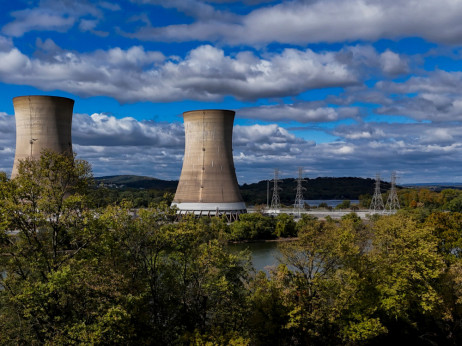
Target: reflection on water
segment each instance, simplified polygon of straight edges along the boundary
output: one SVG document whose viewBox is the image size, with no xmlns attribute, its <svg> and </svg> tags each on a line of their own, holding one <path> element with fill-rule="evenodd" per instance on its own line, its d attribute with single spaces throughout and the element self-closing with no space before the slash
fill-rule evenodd
<svg viewBox="0 0 462 346">
<path fill-rule="evenodd" d="M 256 242 L 254 243 L 248 243 L 230 244 L 228 245 L 229 249 L 232 253 L 236 253 L 247 249 L 250 251 L 252 264 L 255 270 L 258 271 L 262 270 L 268 273 L 269 267 L 278 265 L 278 259 L 280 256 L 280 252 L 278 249 L 278 242 Z"/>
</svg>

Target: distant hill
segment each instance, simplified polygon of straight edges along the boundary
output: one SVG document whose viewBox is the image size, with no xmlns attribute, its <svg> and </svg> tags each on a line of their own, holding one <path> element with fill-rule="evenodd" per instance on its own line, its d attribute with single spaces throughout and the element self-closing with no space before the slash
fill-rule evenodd
<svg viewBox="0 0 462 346">
<path fill-rule="evenodd" d="M 438 192 L 443 190 L 446 189 L 462 189 L 462 183 L 440 182 L 442 183 L 421 183 L 407 184 L 403 184 L 403 187 L 416 188 L 425 188 L 434 191 Z"/>
<path fill-rule="evenodd" d="M 360 195 L 373 194 L 374 190 L 375 180 L 369 179 L 350 177 L 335 178 L 331 177 L 318 177 L 320 178 L 310 179 L 306 178 L 303 186 L 307 189 L 304 192 L 305 199 L 358 199 Z M 179 181 L 167 181 L 149 177 L 130 175 L 119 175 L 117 176 L 107 176 L 95 178 L 97 185 L 102 183 L 109 188 L 128 189 L 147 189 L 162 190 L 174 192 Z M 240 186 L 241 193 L 246 203 L 251 204 L 265 204 L 267 199 L 267 180 L 256 183 L 248 184 L 244 184 Z M 296 179 L 290 178 L 280 180 L 279 187 L 283 188 L 280 192 L 281 203 L 286 204 L 293 204 L 295 197 Z M 390 184 L 385 182 L 381 182 L 381 189 L 384 193 L 390 188 Z M 270 180 L 270 201 L 272 194 L 272 183 Z"/>
<path fill-rule="evenodd" d="M 352 177 L 343 177 L 339 178 L 327 177 L 320 177 L 313 179 L 305 178 L 303 185 L 306 189 L 303 194 L 305 199 L 348 199 L 353 200 L 358 199 L 360 195 L 373 194 L 375 185 L 375 179 L 368 179 Z M 241 192 L 245 201 L 250 204 L 266 204 L 267 196 L 267 181 L 262 181 L 252 184 L 245 184 L 241 186 Z M 297 184 L 296 179 L 290 178 L 280 180 L 278 185 L 282 189 L 279 193 L 282 204 L 292 204 L 295 199 L 295 191 Z M 386 192 L 390 188 L 390 184 L 386 182 L 381 182 L 381 188 L 382 192 Z M 269 202 L 271 202 L 273 184 L 270 180 Z"/>
<path fill-rule="evenodd" d="M 102 183 L 106 186 L 110 187 L 119 188 L 151 189 L 164 190 L 175 190 L 179 181 L 172 181 L 162 180 L 151 177 L 140 176 L 132 175 L 117 175 L 115 176 L 110 176 L 96 177 L 95 180 L 98 185 Z"/>
</svg>

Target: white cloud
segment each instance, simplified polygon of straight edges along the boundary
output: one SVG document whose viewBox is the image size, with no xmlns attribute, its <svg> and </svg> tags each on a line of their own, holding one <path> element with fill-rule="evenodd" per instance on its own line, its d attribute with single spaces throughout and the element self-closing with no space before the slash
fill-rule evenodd
<svg viewBox="0 0 462 346">
<path fill-rule="evenodd" d="M 385 52 L 380 55 L 380 64 L 383 71 L 387 74 L 391 75 L 395 75 L 402 74 L 408 72 L 408 66 L 406 62 L 397 54 L 387 49 Z"/>
<path fill-rule="evenodd" d="M 39 51 L 35 58 L 30 58 L 15 48 L 0 53 L 0 58 L 3 63 L 0 67 L 0 80 L 7 83 L 31 85 L 46 90 L 60 89 L 81 96 L 94 96 L 101 95 L 113 97 L 122 102 L 151 101 L 171 101 L 189 99 L 208 101 L 219 100 L 228 94 L 243 100 L 253 100 L 261 98 L 292 96 L 311 89 L 344 86 L 358 83 L 355 70 L 337 59 L 336 52 L 316 53 L 310 50 L 285 49 L 279 54 L 273 53 L 261 58 L 250 52 L 241 52 L 235 56 L 225 55 L 223 50 L 207 45 L 195 48 L 183 59 L 166 59 L 162 53 L 154 51 L 146 51 L 143 47 L 135 46 L 125 50 L 116 48 L 81 54 L 60 49 L 50 39 L 44 42 L 38 41 Z"/>
<path fill-rule="evenodd" d="M 335 108 L 326 106 L 320 102 L 298 102 L 300 103 L 291 104 L 271 105 L 245 108 L 239 109 L 239 116 L 244 118 L 257 119 L 267 121 L 310 123 L 317 122 L 331 122 L 348 118 L 357 118 L 359 115 L 359 109 L 355 107 L 341 107 Z"/>
<path fill-rule="evenodd" d="M 217 21 L 212 18 L 187 24 L 172 25 L 164 27 L 145 27 L 134 34 L 136 38 L 157 41 L 218 40 L 233 44 L 266 44 L 272 42 L 303 44 L 315 42 L 337 42 L 362 40 L 371 41 L 383 38 L 396 38 L 416 36 L 432 41 L 457 44 L 462 42 L 462 23 L 458 15 L 462 12 L 462 2 L 452 0 L 443 0 L 436 2 L 432 0 L 320 0 L 314 1 L 287 1 L 276 5 L 259 8 L 246 15 L 241 16 L 238 21 Z"/>
<path fill-rule="evenodd" d="M 90 15 L 94 17 L 101 18 L 102 14 L 101 10 L 87 1 L 83 0 L 78 2 L 70 0 L 62 1 L 44 0 L 40 2 L 38 7 L 29 8 L 22 10 L 15 11 L 10 13 L 15 19 L 2 27 L 2 32 L 8 36 L 19 37 L 30 31 L 42 31 L 46 30 L 64 32 L 70 29 L 80 17 Z"/>
</svg>

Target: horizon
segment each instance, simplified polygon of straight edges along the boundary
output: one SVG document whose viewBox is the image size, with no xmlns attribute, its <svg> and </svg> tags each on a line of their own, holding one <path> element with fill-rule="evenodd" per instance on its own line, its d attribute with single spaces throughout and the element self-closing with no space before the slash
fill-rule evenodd
<svg viewBox="0 0 462 346">
<path fill-rule="evenodd" d="M 72 133 L 73 148 L 79 157 L 91 163 L 95 176 L 120 175 L 152 176 L 164 180 L 178 180 L 181 172 L 184 144 L 183 112 L 199 109 L 228 109 L 236 111 L 233 135 L 234 163 L 239 185 L 271 179 L 275 168 L 281 168 L 281 178 L 296 176 L 298 167 L 304 167 L 304 177 L 357 177 L 374 179 L 377 172 L 386 182 L 393 171 L 397 172 L 399 185 L 414 184 L 462 183 L 462 24 L 458 15 L 462 10 L 462 2 L 421 0 L 418 7 L 405 0 L 386 2 L 379 0 L 351 2 L 347 0 L 283 1 L 277 0 L 170 0 L 130 0 L 114 3 L 98 0 L 68 0 L 64 2 L 49 0 L 20 0 L 3 4 L 0 21 L 0 171 L 11 173 L 15 148 L 15 124 L 12 98 L 27 95 L 51 95 L 75 99 Z"/>
</svg>

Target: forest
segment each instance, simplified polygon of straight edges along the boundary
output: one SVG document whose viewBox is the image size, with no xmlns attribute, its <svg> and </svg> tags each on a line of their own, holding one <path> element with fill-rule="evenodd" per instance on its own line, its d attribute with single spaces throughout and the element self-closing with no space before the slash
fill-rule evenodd
<svg viewBox="0 0 462 346">
<path fill-rule="evenodd" d="M 404 208 L 394 215 L 375 215 L 363 221 L 352 212 L 339 220 L 320 220 L 306 216 L 296 223 L 289 215 L 270 218 L 258 213 L 245 215 L 237 222 L 230 224 L 219 218 L 185 218 L 177 222 L 175 210 L 169 207 L 171 196 L 155 197 L 147 208 L 137 208 L 128 200 L 98 206 L 94 204 L 92 168 L 85 161 L 45 151 L 40 160 L 21 162 L 18 177 L 10 181 L 3 172 L 0 177 L 0 343 L 6 345 L 28 344 L 69 345 L 77 344 L 172 345 L 385 345 L 405 343 L 423 345 L 459 345 L 462 341 L 462 194 L 456 190 L 432 191 L 421 189 L 400 190 L 399 197 Z M 290 237 L 292 241 L 279 242 L 280 264 L 268 273 L 253 271 L 248 252 L 232 253 L 227 248 L 228 241 Z"/>
</svg>

